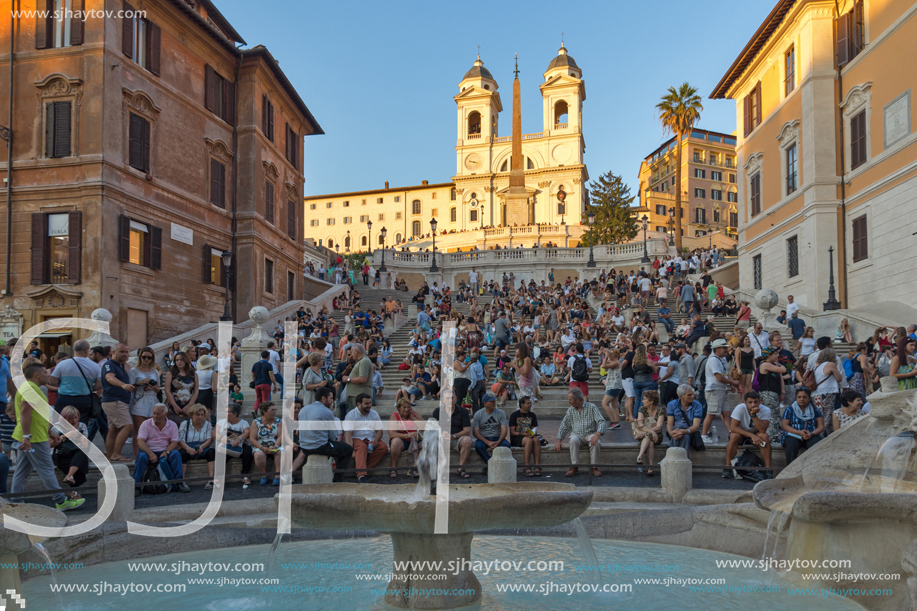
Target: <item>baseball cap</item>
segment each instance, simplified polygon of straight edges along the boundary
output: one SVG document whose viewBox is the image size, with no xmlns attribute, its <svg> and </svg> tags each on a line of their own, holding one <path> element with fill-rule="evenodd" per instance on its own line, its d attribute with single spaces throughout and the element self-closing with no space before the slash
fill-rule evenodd
<svg viewBox="0 0 917 611">
<path fill-rule="evenodd" d="M 681 348 L 686 349 L 687 347 L 685 343 L 681 342 L 674 344 L 674 348 Z M 720 340 L 715 340 L 718 341 Z"/>
<path fill-rule="evenodd" d="M 494 402 L 496 401 L 496 397 L 492 394 L 488 393 L 489 394 L 485 394 L 482 398 L 482 403 Z"/>
</svg>

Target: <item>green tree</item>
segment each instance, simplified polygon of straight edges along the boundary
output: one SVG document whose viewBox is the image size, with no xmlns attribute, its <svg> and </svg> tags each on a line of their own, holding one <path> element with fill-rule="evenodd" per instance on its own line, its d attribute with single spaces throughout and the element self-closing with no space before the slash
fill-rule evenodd
<svg viewBox="0 0 917 611">
<path fill-rule="evenodd" d="M 668 91 L 656 106 L 663 129 L 664 136 L 670 133 L 676 135 L 676 180 L 674 213 L 675 223 L 675 240 L 676 248 L 680 251 L 682 247 L 682 223 L 678 220 L 682 218 L 681 199 L 682 141 L 691 131 L 700 118 L 700 114 L 703 109 L 701 99 L 696 90 L 685 81 L 679 88 L 669 87 Z"/>
<path fill-rule="evenodd" d="M 614 244 L 628 242 L 636 236 L 638 231 L 637 226 L 631 214 L 630 207 L 635 198 L 630 193 L 630 189 L 624 182 L 622 178 L 609 171 L 589 184 L 590 204 L 587 208 L 586 213 L 592 212 L 595 216 L 593 227 L 584 238 L 591 238 L 594 230 L 595 244 Z"/>
</svg>

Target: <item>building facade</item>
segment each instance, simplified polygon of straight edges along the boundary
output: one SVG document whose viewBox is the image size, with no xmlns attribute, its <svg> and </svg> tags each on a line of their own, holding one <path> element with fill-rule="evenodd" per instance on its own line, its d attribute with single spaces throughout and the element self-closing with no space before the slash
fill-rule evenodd
<svg viewBox="0 0 917 611">
<path fill-rule="evenodd" d="M 740 285 L 750 291 L 770 287 L 783 297 L 791 293 L 802 306 L 820 310 L 829 299 L 829 283 L 833 271 L 837 299 L 844 308 L 877 309 L 886 301 L 886 316 L 903 303 L 913 307 L 917 284 L 906 263 L 917 256 L 917 216 L 917 136 L 914 132 L 914 106 L 911 100 L 917 79 L 917 66 L 913 61 L 913 42 L 917 37 L 917 5 L 901 0 L 780 0 L 713 91 L 710 97 L 735 99 L 738 125 Z"/>
<path fill-rule="evenodd" d="M 507 225 L 503 199 L 510 186 L 512 135 L 500 136 L 499 123 L 503 107 L 496 81 L 479 57 L 459 84 L 459 93 L 454 97 L 457 107 L 456 173 L 450 182 L 395 188 L 376 190 L 309 196 L 305 198 L 306 235 L 342 252 L 364 250 L 371 243 L 374 248 L 381 246 L 380 223 L 386 225 L 388 246 L 431 233 L 430 220 L 436 218 L 438 232 L 460 232 Z M 543 74 L 544 81 L 540 86 L 543 102 L 543 132 L 522 135 L 522 151 L 525 186 L 530 195 L 529 224 L 579 225 L 587 199 L 585 186 L 589 176 L 584 161 L 585 146 L 582 113 L 585 90 L 582 71 L 562 46 Z"/>
<path fill-rule="evenodd" d="M 241 51 L 235 43 L 245 43 L 210 1 L 152 0 L 138 8 L 118 0 L 64 0 L 64 9 L 115 12 L 109 16 L 81 19 L 19 16 L 11 33 L 8 21 L 0 24 L 0 45 L 6 52 L 13 34 L 14 56 L 0 57 L 0 98 L 12 104 L 12 172 L 3 159 L 0 169 L 10 181 L 8 214 L 0 216 L 1 231 L 11 230 L 9 247 L 0 249 L 0 269 L 6 269 L 3 303 L 22 314 L 25 327 L 56 317 L 87 317 L 98 307 L 112 312 L 111 333 L 134 349 L 219 319 L 224 312 L 228 279 L 231 313 L 244 315 L 253 305 L 276 307 L 301 294 L 302 238 L 300 205 L 303 188 L 302 137 L 322 130 L 268 51 L 262 45 Z M 41 338 L 47 352 L 84 334 L 77 331 Z M 26 0 L 19 5 L 22 10 L 55 8 L 61 3 Z M 228 270 L 220 260 L 224 250 L 234 254 Z"/>
<path fill-rule="evenodd" d="M 682 142 L 682 174 L 681 178 L 682 208 L 681 222 L 683 235 L 689 237 L 701 237 L 718 231 L 735 238 L 738 197 L 736 160 L 735 151 L 736 135 L 695 129 Z M 649 229 L 665 233 L 673 230 L 676 179 L 676 138 L 672 137 L 641 162 L 639 177 L 640 209 L 636 212 L 641 219 L 644 214 L 648 217 Z"/>
</svg>

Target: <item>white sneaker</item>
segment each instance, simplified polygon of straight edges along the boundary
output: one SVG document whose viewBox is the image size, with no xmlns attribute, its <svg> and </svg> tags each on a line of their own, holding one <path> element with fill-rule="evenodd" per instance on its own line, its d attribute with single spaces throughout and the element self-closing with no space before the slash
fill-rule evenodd
<svg viewBox="0 0 917 611">
<path fill-rule="evenodd" d="M 708 435 L 702 435 L 701 437 L 703 442 L 706 443 L 713 443 L 713 439 Z"/>
</svg>

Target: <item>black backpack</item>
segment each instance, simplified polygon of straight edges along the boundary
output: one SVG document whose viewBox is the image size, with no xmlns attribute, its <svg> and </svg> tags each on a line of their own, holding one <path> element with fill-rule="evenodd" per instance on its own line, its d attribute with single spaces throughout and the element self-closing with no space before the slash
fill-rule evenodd
<svg viewBox="0 0 917 611">
<path fill-rule="evenodd" d="M 162 482 L 163 478 L 160 471 L 158 462 L 157 464 L 148 464 L 142 480 L 145 483 L 150 482 Z M 147 485 L 141 488 L 142 494 L 164 494 L 168 491 L 168 487 L 164 484 L 158 483 L 157 484 Z"/>
<path fill-rule="evenodd" d="M 735 466 L 740 467 L 764 467 L 764 463 L 757 453 L 749 449 L 745 449 L 742 455 L 737 461 Z M 759 482 L 765 479 L 765 475 L 760 471 L 746 470 L 737 471 L 742 479 L 754 482 Z"/>
<path fill-rule="evenodd" d="M 574 356 L 574 363 L 572 369 L 572 380 L 580 382 L 584 382 L 588 380 L 588 370 L 587 361 L 584 356 Z"/>
<path fill-rule="evenodd" d="M 694 378 L 695 382 L 695 387 L 701 390 L 705 389 L 706 385 L 706 366 L 709 356 L 703 356 L 698 358 L 695 364 L 695 374 Z"/>
</svg>

